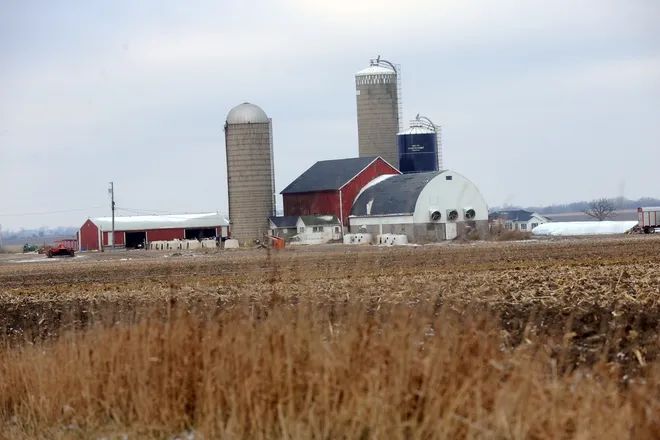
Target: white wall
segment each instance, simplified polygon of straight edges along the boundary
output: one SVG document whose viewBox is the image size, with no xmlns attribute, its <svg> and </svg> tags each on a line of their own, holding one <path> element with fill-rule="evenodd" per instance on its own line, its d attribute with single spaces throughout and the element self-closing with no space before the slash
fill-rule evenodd
<svg viewBox="0 0 660 440">
<path fill-rule="evenodd" d="M 430 180 L 421 192 L 416 204 L 414 216 L 414 224 L 429 223 L 430 209 L 438 209 L 441 214 L 441 219 L 437 223 L 447 223 L 447 210 L 456 209 L 459 215 L 455 222 L 465 221 L 463 208 L 474 208 L 476 215 L 471 221 L 488 220 L 488 208 L 485 200 L 477 187 L 465 177 L 453 171 L 447 171 Z M 446 180 L 446 176 L 451 176 L 453 180 Z"/>
<path fill-rule="evenodd" d="M 331 240 L 336 240 L 342 238 L 341 230 L 341 226 L 339 223 L 331 225 L 320 225 L 315 227 L 323 229 L 321 230 L 314 232 L 314 226 L 306 226 L 301 218 L 299 218 L 296 225 L 300 242 L 306 244 L 321 244 L 326 243 Z M 335 233 L 335 228 L 339 228 L 339 232 Z M 303 227 L 305 231 L 301 231 Z"/>
<path fill-rule="evenodd" d="M 373 226 L 392 225 L 413 224 L 413 215 L 398 215 L 396 216 L 383 216 L 361 217 L 349 217 L 349 224 L 351 227 L 368 226 Z M 382 234 L 382 228 L 380 228 L 380 234 Z"/>
</svg>

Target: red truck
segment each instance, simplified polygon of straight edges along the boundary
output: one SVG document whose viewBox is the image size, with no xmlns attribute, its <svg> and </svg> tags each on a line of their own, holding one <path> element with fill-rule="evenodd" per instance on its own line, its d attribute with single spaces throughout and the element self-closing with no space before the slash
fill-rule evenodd
<svg viewBox="0 0 660 440">
<path fill-rule="evenodd" d="M 660 207 L 638 207 L 638 219 L 639 231 L 647 234 L 656 232 L 656 229 L 660 229 Z"/>
<path fill-rule="evenodd" d="M 51 258 L 54 256 L 67 256 L 74 257 L 76 245 L 75 244 L 75 240 L 59 240 L 54 243 L 54 247 L 49 248 L 45 251 L 47 258 Z"/>
</svg>

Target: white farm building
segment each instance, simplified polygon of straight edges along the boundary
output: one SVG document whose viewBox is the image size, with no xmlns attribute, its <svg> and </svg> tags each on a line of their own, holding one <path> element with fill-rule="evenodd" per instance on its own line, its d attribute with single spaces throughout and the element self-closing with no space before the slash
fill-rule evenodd
<svg viewBox="0 0 660 440">
<path fill-rule="evenodd" d="M 468 228 L 476 229 L 482 237 L 487 233 L 488 209 L 486 202 L 478 189 L 470 180 L 455 172 L 448 170 L 444 171 L 397 175 L 384 175 L 375 179 L 362 189 L 356 198 L 351 209 L 349 220 L 351 233 L 367 233 L 376 236 L 382 234 L 402 234 L 407 236 L 410 242 L 422 243 L 454 239 Z"/>
</svg>

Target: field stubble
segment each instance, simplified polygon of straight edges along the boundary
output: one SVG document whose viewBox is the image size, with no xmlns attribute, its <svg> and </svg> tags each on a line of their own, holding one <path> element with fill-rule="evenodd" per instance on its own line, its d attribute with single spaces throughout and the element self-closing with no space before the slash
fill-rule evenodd
<svg viewBox="0 0 660 440">
<path fill-rule="evenodd" d="M 205 438 L 641 438 L 660 436 L 660 361 L 659 356 L 660 249 L 658 240 L 625 239 L 560 243 L 497 244 L 352 251 L 340 246 L 321 252 L 293 250 L 127 261 L 94 261 L 48 265 L 0 266 L 0 325 L 5 329 L 0 346 L 0 432 L 12 438 L 97 436 L 111 432 L 158 438 L 190 428 Z"/>
</svg>

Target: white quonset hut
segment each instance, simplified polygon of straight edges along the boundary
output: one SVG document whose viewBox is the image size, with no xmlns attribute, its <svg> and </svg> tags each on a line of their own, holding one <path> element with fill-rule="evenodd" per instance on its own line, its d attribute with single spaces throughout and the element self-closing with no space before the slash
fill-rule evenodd
<svg viewBox="0 0 660 440">
<path fill-rule="evenodd" d="M 351 233 L 365 232 L 376 236 L 380 234 L 405 234 L 409 241 L 418 243 L 450 240 L 465 231 L 468 226 L 478 231 L 483 238 L 487 232 L 488 212 L 487 204 L 477 187 L 464 176 L 449 170 L 444 171 L 398 175 L 387 175 L 376 178 L 365 187 L 357 197 L 352 207 L 349 219 Z"/>
</svg>

